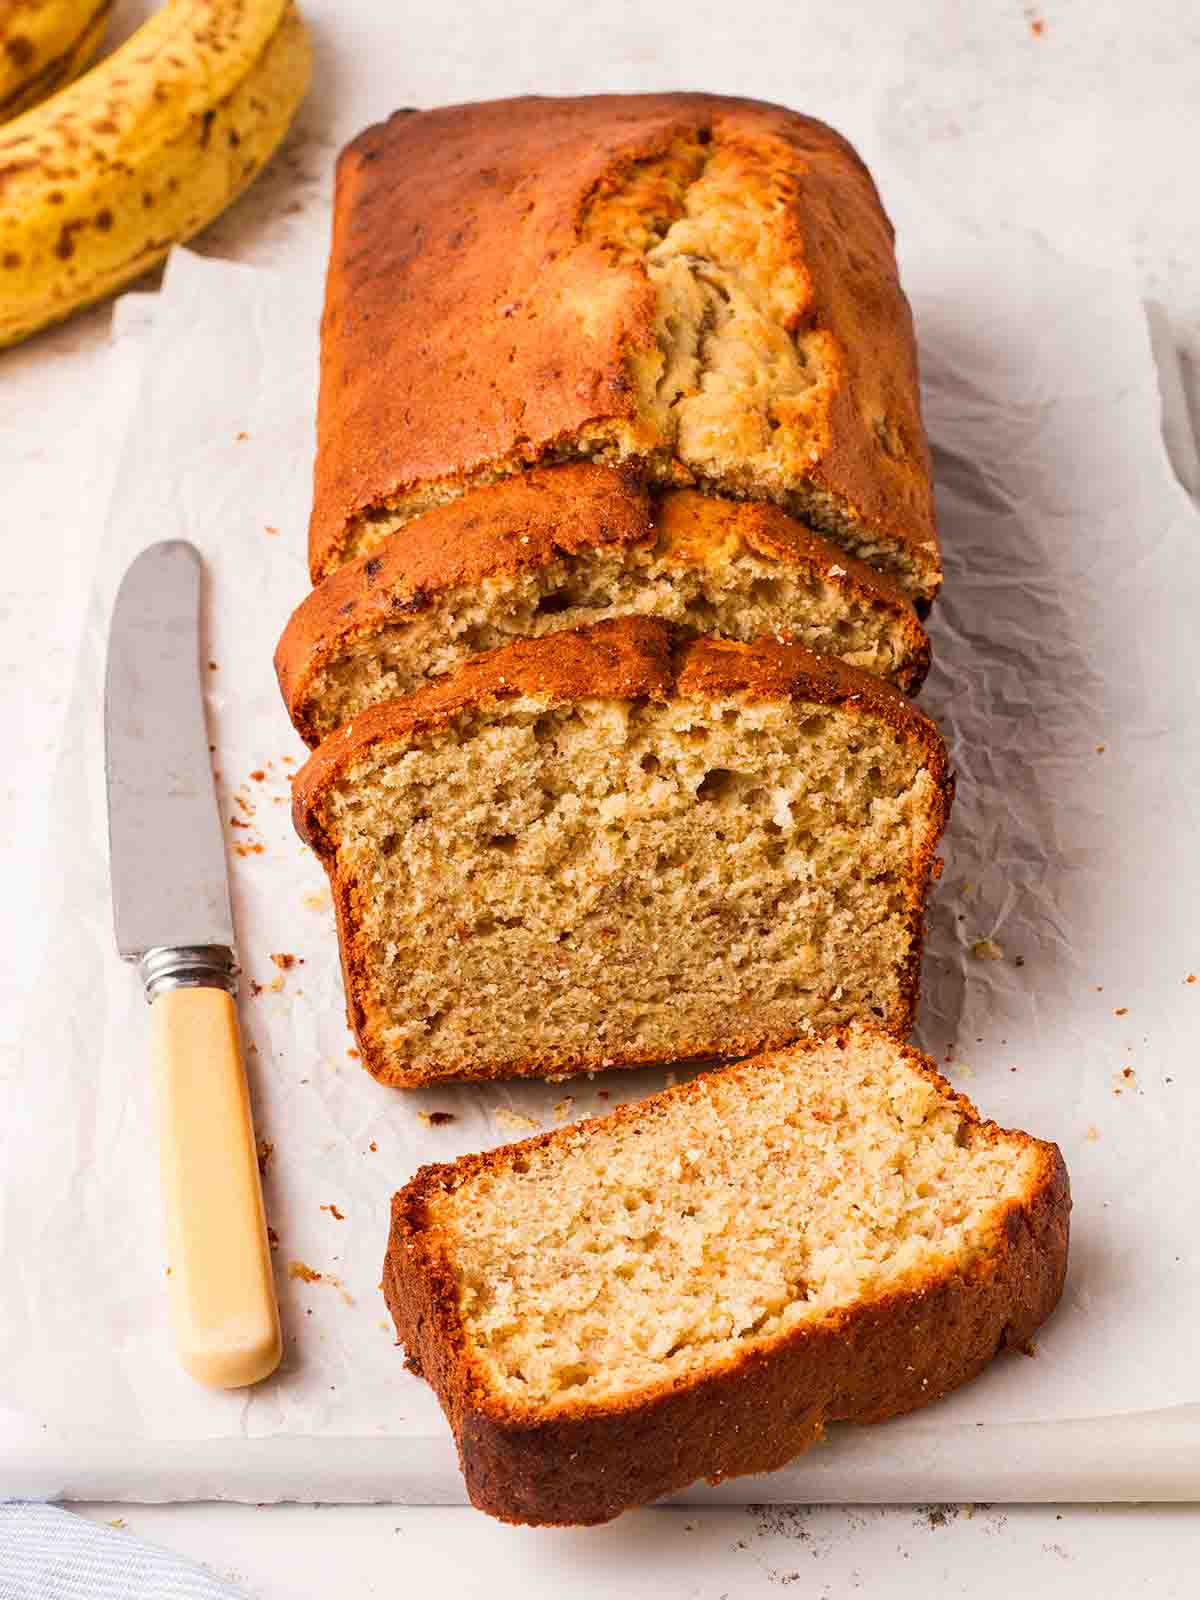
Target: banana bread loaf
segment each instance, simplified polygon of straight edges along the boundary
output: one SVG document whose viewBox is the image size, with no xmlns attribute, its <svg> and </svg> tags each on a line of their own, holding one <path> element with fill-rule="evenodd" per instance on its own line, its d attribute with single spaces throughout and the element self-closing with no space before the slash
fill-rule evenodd
<svg viewBox="0 0 1200 1600">
<path fill-rule="evenodd" d="M 926 442 L 922 428 L 911 317 L 897 278 L 892 232 L 869 174 L 847 142 L 822 123 L 776 106 L 700 94 L 510 100 L 399 114 L 355 139 L 340 158 L 324 319 L 310 562 L 315 582 L 348 558 L 368 553 L 415 516 L 472 488 L 538 464 L 583 458 L 633 468 L 652 481 L 774 503 L 894 578 L 924 608 L 941 582 Z"/>
<path fill-rule="evenodd" d="M 348 1013 L 366 1067 L 381 1080 L 408 1087 L 443 1078 L 550 1076 L 698 1056 L 734 1057 L 792 1040 L 801 1032 L 865 1018 L 906 1034 L 915 1004 L 925 896 L 951 795 L 945 748 L 936 728 L 890 685 L 797 645 L 682 639 L 659 620 L 624 618 L 482 654 L 410 697 L 373 706 L 323 742 L 295 779 L 294 820 L 328 870 L 338 920 Z"/>
<path fill-rule="evenodd" d="M 765 634 L 828 652 L 915 693 L 929 666 L 928 638 L 900 588 L 767 503 L 731 502 L 680 489 L 650 496 L 642 485 L 607 467 L 578 464 L 539 469 L 487 486 L 429 512 L 322 581 L 297 610 L 284 630 L 275 657 L 280 688 L 296 728 L 310 746 L 374 702 L 407 694 L 473 655 L 523 636 L 536 636 L 619 615 L 660 615 L 689 631 L 748 641 Z"/>
<path fill-rule="evenodd" d="M 1005 1344 L 1021 1347 L 1057 1305 L 1067 1265 L 1070 1193 L 1058 1147 L 982 1120 L 921 1055 L 876 1032 L 851 1030 L 713 1072 L 607 1116 L 447 1165 L 427 1166 L 395 1197 L 382 1285 L 410 1366 L 433 1385 L 454 1433 L 471 1501 L 510 1523 L 597 1523 L 693 1482 L 775 1469 L 820 1437 L 828 1421 L 877 1422 L 927 1404 L 976 1375 Z"/>
</svg>

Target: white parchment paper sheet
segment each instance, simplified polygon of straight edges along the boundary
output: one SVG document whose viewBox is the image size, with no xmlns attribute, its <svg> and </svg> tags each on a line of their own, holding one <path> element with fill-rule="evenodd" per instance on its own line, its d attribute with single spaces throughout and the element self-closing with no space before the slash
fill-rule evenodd
<svg viewBox="0 0 1200 1600">
<path fill-rule="evenodd" d="M 421 1163 L 518 1136 L 514 1113 L 548 1127 L 659 1087 L 663 1073 L 403 1095 L 374 1084 L 348 1054 L 331 913 L 320 869 L 290 830 L 287 779 L 302 755 L 278 700 L 269 659 L 279 629 L 307 588 L 304 558 L 320 287 L 318 267 L 283 278 L 177 253 L 146 337 L 140 394 L 118 479 L 79 668 L 52 816 L 61 906 L 0 1124 L 7 1138 L 0 1236 L 8 1276 L 0 1319 L 0 1405 L 147 1439 L 442 1434 L 431 1392 L 404 1372 L 377 1288 L 390 1193 Z M 948 582 L 932 623 L 937 663 L 922 703 L 943 724 L 959 773 L 958 799 L 932 911 L 920 1040 L 987 1113 L 1061 1142 L 1076 1192 L 1072 1268 L 1065 1302 L 1030 1360 L 1008 1355 L 976 1384 L 923 1415 L 920 1423 L 1049 1421 L 1169 1407 L 1200 1399 L 1190 1342 L 1200 1309 L 1193 1234 L 1200 1123 L 1195 1041 L 1200 1017 L 1200 940 L 1195 913 L 1200 743 L 1195 690 L 1200 516 L 1171 476 L 1160 440 L 1155 372 L 1133 282 L 1079 268 L 1012 237 L 976 238 L 951 230 L 891 184 L 922 345 L 928 423 L 935 447 Z M 182 535 L 205 554 L 209 727 L 228 832 L 244 983 L 242 1010 L 258 1130 L 275 1148 L 265 1172 L 288 1353 L 277 1378 L 244 1394 L 199 1391 L 176 1367 L 166 1326 L 154 1145 L 146 1070 L 147 1015 L 137 979 L 114 956 L 107 889 L 101 714 L 104 639 L 113 595 L 127 562 L 149 541 Z M 452 1111 L 453 1123 L 429 1129 L 419 1111 Z M 288 1276 L 292 1261 L 323 1274 L 318 1283 Z"/>
</svg>

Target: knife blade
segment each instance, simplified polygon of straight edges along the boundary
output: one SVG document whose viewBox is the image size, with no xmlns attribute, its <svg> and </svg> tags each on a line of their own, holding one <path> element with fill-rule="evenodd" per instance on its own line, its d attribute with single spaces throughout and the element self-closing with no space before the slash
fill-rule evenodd
<svg viewBox="0 0 1200 1600">
<path fill-rule="evenodd" d="M 212 775 L 200 675 L 200 557 L 187 541 L 173 540 L 151 546 L 132 563 L 119 589 L 112 619 L 105 694 L 106 754 L 113 906 L 118 950 L 124 960 L 141 960 L 148 950 L 211 946 L 234 950 L 234 936 L 224 843 Z"/>
<path fill-rule="evenodd" d="M 193 1378 L 210 1386 L 232 1388 L 255 1382 L 276 1369 L 282 1347 L 256 1147 L 235 1004 L 237 967 L 224 844 L 213 779 L 203 701 L 200 653 L 201 562 L 197 550 L 183 540 L 152 545 L 133 562 L 118 591 L 110 631 L 105 697 L 106 767 L 114 924 L 119 955 L 138 964 L 151 1014 L 151 1055 L 158 1131 L 171 1317 L 180 1361 Z"/>
</svg>

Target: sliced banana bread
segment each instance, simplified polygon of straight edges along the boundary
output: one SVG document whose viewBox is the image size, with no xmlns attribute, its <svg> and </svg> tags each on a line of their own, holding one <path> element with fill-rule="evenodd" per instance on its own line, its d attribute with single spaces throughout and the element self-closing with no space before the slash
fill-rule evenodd
<svg viewBox="0 0 1200 1600">
<path fill-rule="evenodd" d="M 278 680 L 295 727 L 310 746 L 372 703 L 410 693 L 478 652 L 617 615 L 659 615 L 692 632 L 748 641 L 765 634 L 802 643 L 887 678 L 912 694 L 928 670 L 929 640 L 901 589 L 769 504 L 730 502 L 683 489 L 652 496 L 638 483 L 609 468 L 580 464 L 540 469 L 491 485 L 429 512 L 321 582 L 290 618 L 275 655 Z"/>
<path fill-rule="evenodd" d="M 453 1430 L 472 1503 L 514 1523 L 596 1523 L 694 1482 L 775 1469 L 819 1438 L 828 1421 L 875 1422 L 926 1405 L 976 1375 L 1006 1343 L 1020 1348 L 1057 1305 L 1067 1265 L 1070 1194 L 1058 1147 L 986 1122 L 918 1053 L 877 1032 L 853 1029 L 714 1072 L 598 1119 L 446 1165 L 427 1166 L 395 1197 L 382 1285 L 410 1366 L 433 1385 Z"/>
<path fill-rule="evenodd" d="M 698 93 L 510 100 L 399 114 L 359 136 L 340 157 L 324 318 L 310 559 L 314 582 L 424 511 L 478 485 L 541 463 L 583 458 L 632 467 L 657 482 L 700 486 L 722 495 L 772 501 L 895 578 L 923 606 L 941 582 L 926 443 L 921 420 L 911 313 L 898 281 L 891 228 L 869 174 L 849 144 L 825 124 L 776 106 Z"/>
<path fill-rule="evenodd" d="M 474 659 L 410 697 L 373 706 L 323 742 L 294 780 L 294 821 L 327 867 L 337 914 L 348 1010 L 365 1066 L 381 1080 L 408 1087 L 447 1077 L 553 1076 L 688 1057 L 734 1057 L 794 1039 L 800 1032 L 866 1018 L 907 1033 L 916 999 L 925 896 L 951 795 L 945 747 L 934 726 L 890 685 L 797 645 L 683 639 L 659 620 L 628 618 L 511 645 Z"/>
</svg>

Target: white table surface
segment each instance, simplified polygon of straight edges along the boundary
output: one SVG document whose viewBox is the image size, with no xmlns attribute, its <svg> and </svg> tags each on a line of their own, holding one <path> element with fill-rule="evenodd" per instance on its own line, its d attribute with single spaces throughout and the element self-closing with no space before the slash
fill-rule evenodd
<svg viewBox="0 0 1200 1600">
<path fill-rule="evenodd" d="M 304 0 L 317 29 L 318 86 L 276 168 L 199 243 L 214 253 L 258 263 L 285 263 L 300 230 L 321 227 L 332 147 L 393 107 L 514 92 L 692 87 L 762 94 L 827 117 L 871 154 L 883 147 L 947 212 L 1039 232 L 1082 260 L 1134 259 L 1147 293 L 1164 304 L 1193 379 L 1200 368 L 1200 217 L 1194 200 L 1200 13 L 1188 0 L 989 0 L 776 0 L 725 4 L 607 0 L 603 7 L 503 0 Z M 1200 1560 L 1200 1513 L 1184 1507 L 749 1508 L 645 1511 L 600 1531 L 512 1531 L 458 1508 L 183 1506 L 80 1508 L 201 1561 L 258 1597 L 375 1595 L 430 1586 L 456 1595 L 738 1597 L 795 1585 L 797 1595 L 967 1595 L 1194 1595 Z M 3 766 L 0 865 L 6 883 L 0 1016 L 12 1017 L 35 970 L 45 922 L 40 887 L 55 866 L 45 858 L 42 820 L 80 620 L 121 426 L 94 399 L 106 353 L 108 314 L 101 308 L 0 358 L 0 515 L 6 561 L 0 591 L 0 709 L 10 751 Z M 64 438 L 86 446 L 90 469 L 65 477 L 58 459 Z M 120 33 L 153 7 L 145 0 L 118 4 Z"/>
</svg>

